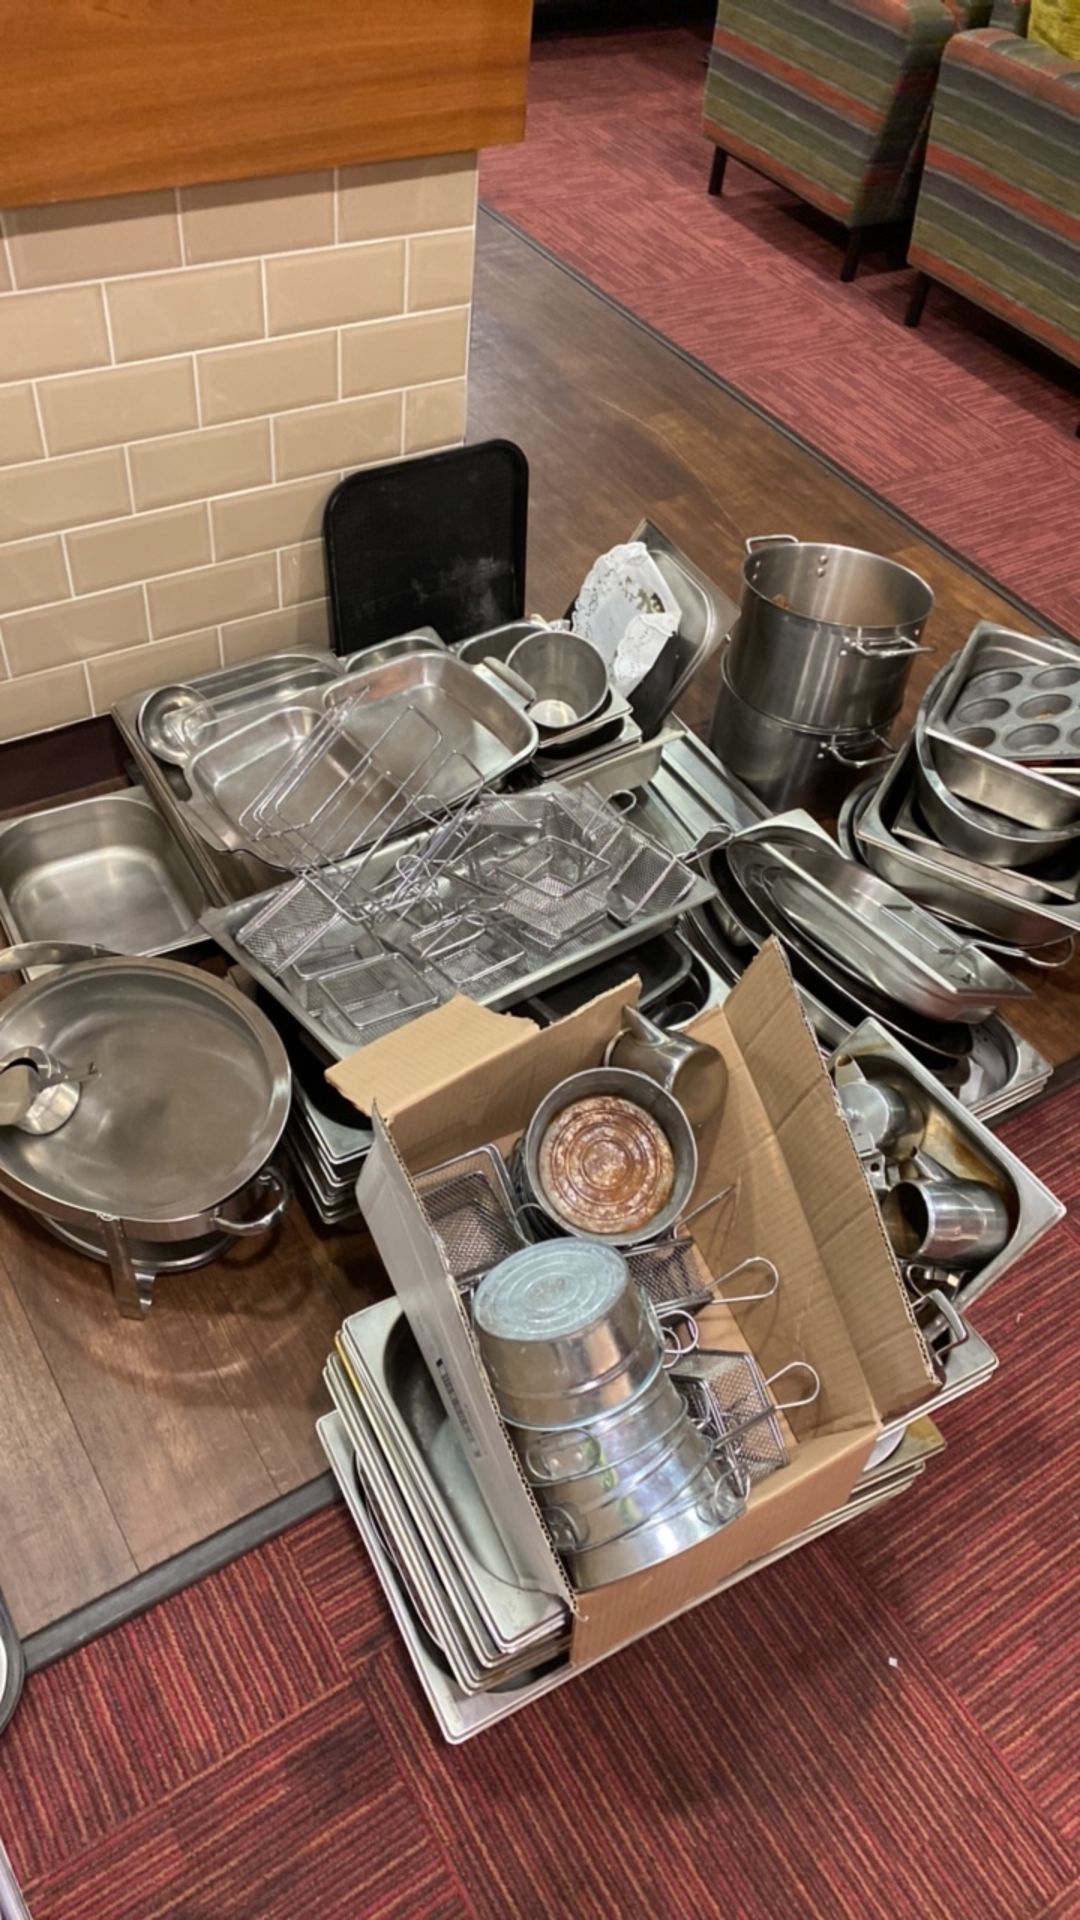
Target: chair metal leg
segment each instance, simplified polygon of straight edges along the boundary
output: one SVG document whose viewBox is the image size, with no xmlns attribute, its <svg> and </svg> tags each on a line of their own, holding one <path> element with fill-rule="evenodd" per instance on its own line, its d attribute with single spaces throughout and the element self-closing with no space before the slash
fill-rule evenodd
<svg viewBox="0 0 1080 1920">
<path fill-rule="evenodd" d="M 708 191 L 710 195 L 719 196 L 722 190 L 728 156 L 725 150 L 717 146 L 714 151 L 710 175 Z"/>
<path fill-rule="evenodd" d="M 860 228 L 849 231 L 840 278 L 845 284 L 853 281 L 856 275 L 862 252 L 864 240 L 864 230 Z"/>
<path fill-rule="evenodd" d="M 921 320 L 931 284 L 930 276 L 921 271 L 917 271 L 904 319 L 905 326 L 917 329 Z"/>
</svg>

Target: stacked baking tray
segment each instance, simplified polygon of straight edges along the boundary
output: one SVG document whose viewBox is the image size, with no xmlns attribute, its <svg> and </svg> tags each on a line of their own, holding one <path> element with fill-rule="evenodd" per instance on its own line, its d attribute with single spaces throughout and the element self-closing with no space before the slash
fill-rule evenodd
<svg viewBox="0 0 1080 1920">
<path fill-rule="evenodd" d="M 557 1646 L 540 1662 L 491 1687 L 469 1692 L 455 1680 L 448 1655 L 430 1630 L 402 1568 L 394 1556 L 393 1543 L 386 1540 L 364 1486 L 352 1440 L 359 1404 L 354 1394 L 352 1426 L 336 1407 L 316 1424 L 319 1438 L 356 1529 L 383 1589 L 420 1684 L 447 1742 L 461 1743 L 571 1680 L 584 1667 L 572 1667 Z M 739 1569 L 723 1586 L 732 1586 L 791 1552 L 906 1491 L 922 1475 L 928 1461 L 944 1445 L 933 1422 L 923 1417 L 903 1433 L 885 1432 L 878 1451 L 845 1504 L 773 1552 Z M 504 1604 L 512 1588 L 497 1579 L 489 1595 Z M 357 1322 L 394 1309 L 396 1303 L 386 1302 L 356 1317 Z"/>
<path fill-rule="evenodd" d="M 840 824 L 850 847 L 877 875 L 980 939 L 1029 954 L 1047 966 L 1066 962 L 1080 927 L 1080 648 L 1061 640 L 1035 639 L 980 622 L 957 659 L 946 664 L 933 681 L 918 716 L 913 738 L 883 776 L 852 794 Z"/>
<path fill-rule="evenodd" d="M 721 973 L 736 980 L 767 937 L 776 931 L 783 940 L 801 998 L 823 1046 L 831 1050 L 868 1017 L 877 1018 L 973 1112 L 988 1119 L 1031 1097 L 1047 1082 L 1051 1065 L 1016 1034 L 998 1011 L 972 1019 L 970 1002 L 947 983 L 937 1017 L 928 1017 L 876 987 L 860 970 L 853 943 L 845 943 L 840 966 L 836 955 L 807 937 L 805 930 L 775 915 L 765 896 L 768 876 L 778 863 L 755 856 L 754 877 L 769 915 L 747 894 L 735 866 L 746 866 L 751 845 L 788 826 L 837 855 L 836 843 L 805 813 L 796 812 L 744 831 L 729 847 L 712 853 L 709 864 L 718 896 L 690 917 L 689 938 Z M 991 992 L 1012 993 L 1012 984 L 1000 969 L 976 961 L 978 979 L 985 977 Z M 966 961 L 963 938 L 940 926 L 940 944 Z M 877 933 L 886 922 L 877 902 L 866 902 L 866 930 Z M 939 1017 L 954 1006 L 953 1018 Z M 893 922 L 902 927 L 903 914 Z"/>
<path fill-rule="evenodd" d="M 279 1004 L 263 993 L 257 993 L 257 1002 L 278 1031 L 288 1054 L 292 1071 L 292 1102 L 284 1142 L 292 1170 L 320 1224 L 332 1229 L 358 1224 L 360 1217 L 354 1188 L 372 1139 L 371 1129 L 364 1125 L 355 1109 L 325 1081 L 325 1064 L 299 1026 Z"/>
<path fill-rule="evenodd" d="M 341 1424 L 331 1462 L 352 1507 L 360 1500 L 383 1562 L 390 1564 L 409 1619 L 410 1632 L 434 1652 L 457 1693 L 463 1697 L 527 1685 L 558 1659 L 567 1639 L 568 1620 L 564 1602 L 526 1586 L 480 1494 L 456 1428 L 443 1407 L 396 1297 L 347 1319 L 323 1376 Z"/>
</svg>

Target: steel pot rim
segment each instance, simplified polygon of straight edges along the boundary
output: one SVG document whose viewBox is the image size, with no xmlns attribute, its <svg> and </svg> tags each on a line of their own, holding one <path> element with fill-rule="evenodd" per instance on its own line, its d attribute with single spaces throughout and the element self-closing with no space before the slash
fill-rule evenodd
<svg viewBox="0 0 1080 1920">
<path fill-rule="evenodd" d="M 750 546 L 742 562 L 741 576 L 745 587 L 763 605 L 779 616 L 815 627 L 833 630 L 838 636 L 849 631 L 861 637 L 880 636 L 884 639 L 917 627 L 920 632 L 933 609 L 935 596 L 928 582 L 912 568 L 903 563 L 865 549 L 825 542 L 821 543 L 777 536 L 775 545 Z M 765 552 L 815 551 L 829 555 L 850 555 L 873 562 L 887 572 L 914 582 L 920 587 L 928 603 L 922 614 L 884 624 L 870 624 L 830 619 L 791 607 L 781 607 L 754 582 L 750 570 Z M 771 536 L 758 536 L 757 539 L 768 542 Z"/>
</svg>

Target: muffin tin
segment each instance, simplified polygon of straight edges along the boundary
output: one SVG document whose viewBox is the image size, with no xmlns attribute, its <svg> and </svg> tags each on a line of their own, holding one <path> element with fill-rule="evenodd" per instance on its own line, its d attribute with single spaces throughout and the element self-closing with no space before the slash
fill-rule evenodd
<svg viewBox="0 0 1080 1920">
<path fill-rule="evenodd" d="M 1003 666 L 974 673 L 965 685 L 949 713 L 949 726 L 959 739 L 1025 764 L 1053 763 L 1059 777 L 1080 779 L 1080 654 L 1075 663 Z"/>
<path fill-rule="evenodd" d="M 1080 831 L 1080 770 L 1066 756 L 1073 751 L 1080 714 L 1070 719 L 1073 695 L 1061 675 L 1080 669 L 1080 650 L 1068 641 L 1013 632 L 982 621 L 973 630 L 962 652 L 934 682 L 921 707 L 918 725 L 936 771 L 952 795 L 1034 829 L 1049 830 L 1073 826 Z M 1043 718 L 1014 711 L 1012 696 L 1027 677 L 1051 673 L 1058 683 L 1022 693 L 1016 706 L 1037 700 Z M 1067 697 L 1071 706 L 1051 719 L 1045 717 L 1048 702 Z M 1064 748 L 1056 754 L 1046 752 L 1060 732 Z M 998 743 L 998 731 L 1009 737 L 1009 747 Z M 988 682 L 999 691 L 987 691 Z"/>
</svg>

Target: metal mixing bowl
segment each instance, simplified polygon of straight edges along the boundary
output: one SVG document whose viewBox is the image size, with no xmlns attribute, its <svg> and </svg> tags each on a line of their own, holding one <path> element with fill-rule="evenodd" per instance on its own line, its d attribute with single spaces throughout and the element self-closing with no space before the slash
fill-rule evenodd
<svg viewBox="0 0 1080 1920">
<path fill-rule="evenodd" d="M 609 686 L 607 668 L 599 650 L 581 636 L 560 630 L 545 630 L 528 635 L 512 649 L 507 663 L 533 690 L 534 698 L 529 707 L 529 717 L 544 731 L 559 731 L 582 722 L 597 712 L 607 695 Z"/>
</svg>

